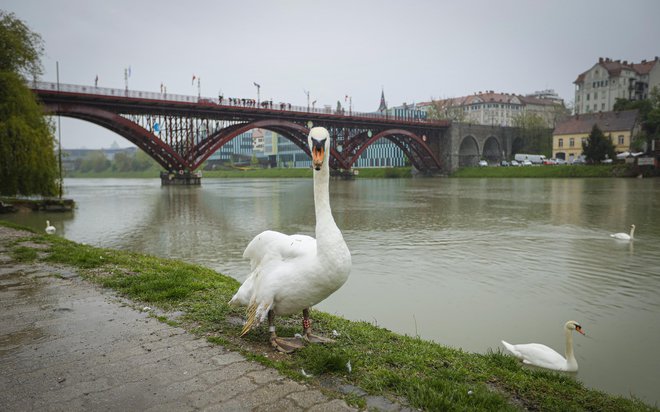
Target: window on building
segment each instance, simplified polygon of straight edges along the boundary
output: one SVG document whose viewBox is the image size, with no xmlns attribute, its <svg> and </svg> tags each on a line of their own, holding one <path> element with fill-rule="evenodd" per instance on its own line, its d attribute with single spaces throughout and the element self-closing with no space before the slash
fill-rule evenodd
<svg viewBox="0 0 660 412">
<path fill-rule="evenodd" d="M 559 138 L 558 141 L 558 147 L 562 148 L 563 146 L 563 138 Z"/>
<path fill-rule="evenodd" d="M 601 106 L 601 110 L 603 110 L 604 112 L 605 108 L 605 103 L 602 103 Z"/>
<path fill-rule="evenodd" d="M 620 145 L 624 145 L 625 143 L 625 139 L 623 135 L 619 135 L 618 138 L 618 144 Z"/>
<path fill-rule="evenodd" d="M 594 92 L 594 99 L 595 101 L 598 97 L 598 92 Z"/>
<path fill-rule="evenodd" d="M 587 101 L 590 100 L 590 93 L 587 93 L 586 98 Z"/>
<path fill-rule="evenodd" d="M 570 138 L 569 141 L 569 147 L 574 147 L 575 145 L 575 140 L 574 138 Z"/>
<path fill-rule="evenodd" d="M 581 144 L 583 145 L 586 144 L 587 139 L 586 138 L 582 138 L 581 140 Z"/>
</svg>

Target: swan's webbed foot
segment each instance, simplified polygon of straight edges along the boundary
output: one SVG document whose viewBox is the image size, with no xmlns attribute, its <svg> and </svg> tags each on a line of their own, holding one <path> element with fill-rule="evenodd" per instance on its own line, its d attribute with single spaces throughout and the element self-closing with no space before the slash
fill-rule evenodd
<svg viewBox="0 0 660 412">
<path fill-rule="evenodd" d="M 270 341 L 272 347 L 276 350 L 282 353 L 291 353 L 295 351 L 304 347 L 304 343 L 301 339 L 296 337 L 290 338 L 284 338 L 275 336 L 271 336 Z"/>
<path fill-rule="evenodd" d="M 303 310 L 303 329 L 304 333 L 303 334 L 304 339 L 311 343 L 333 343 L 336 342 L 332 339 L 312 334 L 311 321 L 309 314 L 309 309 L 307 308 Z"/>
<path fill-rule="evenodd" d="M 304 336 L 305 340 L 306 340 L 311 343 L 321 343 L 326 344 L 335 343 L 335 340 L 321 336 L 316 335 L 311 333 L 311 328 L 310 330 L 306 330 Z"/>
</svg>

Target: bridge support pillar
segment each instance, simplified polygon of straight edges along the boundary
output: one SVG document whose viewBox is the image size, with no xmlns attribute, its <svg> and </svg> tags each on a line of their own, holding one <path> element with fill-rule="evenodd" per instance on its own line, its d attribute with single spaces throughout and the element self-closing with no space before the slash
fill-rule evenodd
<svg viewBox="0 0 660 412">
<path fill-rule="evenodd" d="M 160 173 L 161 180 L 161 184 L 164 186 L 176 185 L 191 186 L 201 186 L 201 172 L 186 172 L 188 171 L 172 172 L 174 171 L 168 172 L 165 171 Z"/>
</svg>

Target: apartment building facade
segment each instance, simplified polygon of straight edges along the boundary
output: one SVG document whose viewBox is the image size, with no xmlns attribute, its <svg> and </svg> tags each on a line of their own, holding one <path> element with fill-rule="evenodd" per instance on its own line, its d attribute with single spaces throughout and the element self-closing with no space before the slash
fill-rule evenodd
<svg viewBox="0 0 660 412">
<path fill-rule="evenodd" d="M 528 114 L 534 114 L 539 116 L 549 128 L 553 128 L 558 120 L 567 114 L 563 100 L 552 90 L 545 90 L 526 95 L 519 95 L 512 93 L 499 93 L 491 90 L 484 92 L 480 91 L 471 95 L 446 99 L 442 99 L 418 104 L 418 107 L 424 107 L 427 111 L 434 110 L 441 116 L 455 121 L 482 125 L 501 126 L 511 127 L 516 125 L 516 117 Z"/>
<path fill-rule="evenodd" d="M 580 74 L 574 82 L 575 86 L 575 114 L 579 114 L 612 111 L 617 98 L 632 100 L 639 100 L 646 99 L 653 87 L 660 86 L 660 60 L 657 55 L 653 60 L 643 60 L 639 63 L 602 58 L 588 70 Z"/>
</svg>

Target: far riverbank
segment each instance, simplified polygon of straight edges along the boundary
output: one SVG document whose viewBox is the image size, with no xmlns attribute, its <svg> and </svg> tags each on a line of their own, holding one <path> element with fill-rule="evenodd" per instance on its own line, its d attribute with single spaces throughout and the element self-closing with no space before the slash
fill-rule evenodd
<svg viewBox="0 0 660 412">
<path fill-rule="evenodd" d="M 544 178 L 635 177 L 649 177 L 658 176 L 659 171 L 648 168 L 641 170 L 635 166 L 622 164 L 607 165 L 566 165 L 544 166 L 508 167 L 491 166 L 487 167 L 471 167 L 461 168 L 448 177 L 461 178 Z M 201 170 L 202 179 L 217 178 L 312 178 L 312 169 L 302 168 L 236 168 L 234 169 Z M 389 168 L 354 168 L 354 178 L 411 178 L 419 175 L 409 167 L 393 167 Z M 160 173 L 158 169 L 151 169 L 146 171 L 138 171 L 120 172 L 107 170 L 100 172 L 68 172 L 66 178 L 157 178 Z"/>
</svg>

